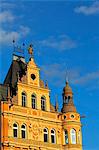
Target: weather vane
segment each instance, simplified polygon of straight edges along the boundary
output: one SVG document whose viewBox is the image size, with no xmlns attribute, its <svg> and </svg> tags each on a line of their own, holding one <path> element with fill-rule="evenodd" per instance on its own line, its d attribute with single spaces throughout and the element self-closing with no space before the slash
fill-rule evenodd
<svg viewBox="0 0 99 150">
<path fill-rule="evenodd" d="M 21 56 L 20 55 L 24 56 L 24 48 L 25 44 L 23 42 L 23 47 L 16 45 L 16 42 L 14 38 L 12 42 L 13 42 L 13 54 L 17 55 Z"/>
</svg>

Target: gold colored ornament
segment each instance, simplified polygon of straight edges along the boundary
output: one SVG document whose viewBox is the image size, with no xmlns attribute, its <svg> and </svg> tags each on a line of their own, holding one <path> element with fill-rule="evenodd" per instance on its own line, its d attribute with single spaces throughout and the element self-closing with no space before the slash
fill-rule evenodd
<svg viewBox="0 0 99 150">
<path fill-rule="evenodd" d="M 33 53 L 33 48 L 31 43 L 28 49 L 28 52 L 31 56 Z"/>
</svg>

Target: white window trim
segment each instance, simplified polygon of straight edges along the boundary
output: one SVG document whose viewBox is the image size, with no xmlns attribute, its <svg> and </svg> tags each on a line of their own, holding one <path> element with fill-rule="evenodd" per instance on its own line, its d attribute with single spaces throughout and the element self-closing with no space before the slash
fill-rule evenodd
<svg viewBox="0 0 99 150">
<path fill-rule="evenodd" d="M 14 138 L 18 138 L 18 128 L 18 124 L 16 123 L 15 122 L 13 125 L 13 136 Z M 14 137 L 14 129 L 17 129 L 17 137 Z M 17 125 L 17 127 L 14 127 L 14 126 L 15 123 Z"/>
<path fill-rule="evenodd" d="M 25 92 L 23 92 L 21 93 L 22 99 L 22 107 L 26 107 L 27 105 L 27 97 Z M 25 102 L 25 106 L 23 105 Z M 24 95 L 23 96 L 23 94 L 24 94 Z"/>
<path fill-rule="evenodd" d="M 43 96 L 41 96 L 41 110 L 45 111 L 46 109 L 46 98 Z M 44 105 L 43 104 L 44 101 Z M 44 107 L 44 110 L 43 108 Z"/>
<path fill-rule="evenodd" d="M 24 124 L 22 124 L 21 127 L 21 137 L 22 139 L 26 139 L 27 138 L 26 127 L 26 125 Z M 25 138 L 22 138 L 22 131 L 25 131 Z M 24 125 L 25 127 L 25 128 L 22 128 L 22 125 Z"/>
<path fill-rule="evenodd" d="M 51 140 L 51 142 L 52 144 L 57 144 L 56 143 L 56 134 L 55 129 L 52 129 L 50 130 L 55 132 L 50 134 L 52 135 L 50 136 L 54 136 L 54 140 L 55 142 L 53 143 L 52 142 Z"/>
<path fill-rule="evenodd" d="M 76 141 L 77 139 L 76 139 L 76 130 L 75 129 L 72 129 L 70 130 L 71 144 L 76 144 Z M 73 133 L 73 131 L 75 132 Z M 75 139 L 75 140 L 74 139 Z M 73 141 L 74 140 L 74 141 Z"/>
<path fill-rule="evenodd" d="M 47 128 L 43 128 L 47 130 L 46 132 L 43 130 L 44 131 L 43 134 L 43 135 L 46 134 L 47 136 L 47 143 L 48 141 L 48 129 Z"/>
<path fill-rule="evenodd" d="M 38 108 L 37 107 L 37 102 L 35 94 L 32 94 L 31 97 L 31 102 L 33 105 L 33 100 L 35 100 L 35 104 L 34 102 L 35 105 L 35 108 L 31 107 L 34 109 Z"/>
</svg>

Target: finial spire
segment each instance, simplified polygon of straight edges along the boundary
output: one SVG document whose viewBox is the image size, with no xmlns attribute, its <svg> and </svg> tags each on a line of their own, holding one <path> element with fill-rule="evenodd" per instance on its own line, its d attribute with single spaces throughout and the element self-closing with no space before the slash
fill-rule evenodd
<svg viewBox="0 0 99 150">
<path fill-rule="evenodd" d="M 58 96 L 56 94 L 55 106 L 55 110 L 57 113 L 58 109 Z"/>
<path fill-rule="evenodd" d="M 65 78 L 65 83 L 67 84 L 69 80 L 68 77 L 68 73 L 66 69 Z"/>
<path fill-rule="evenodd" d="M 15 51 L 15 40 L 14 38 L 12 42 L 13 44 L 13 51 Z"/>
</svg>

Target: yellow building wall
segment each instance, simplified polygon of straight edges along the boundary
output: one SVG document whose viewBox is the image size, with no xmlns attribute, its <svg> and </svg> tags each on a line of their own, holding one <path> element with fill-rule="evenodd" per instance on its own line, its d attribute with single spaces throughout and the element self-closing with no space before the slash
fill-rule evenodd
<svg viewBox="0 0 99 150">
<path fill-rule="evenodd" d="M 42 150 L 46 149 L 47 150 L 59 150 L 57 149 L 62 150 L 66 149 L 71 150 L 80 150 L 82 149 L 82 145 L 80 144 L 71 144 L 70 135 L 70 129 L 75 128 L 77 132 L 78 132 L 81 127 L 79 120 L 75 121 L 74 123 L 66 121 L 63 122 L 63 120 L 64 114 L 60 115 L 59 113 L 55 113 L 47 112 L 39 110 L 34 110 L 31 108 L 24 108 L 20 106 L 13 106 L 7 111 L 5 111 L 4 124 L 4 137 L 5 137 L 3 142 L 5 143 L 7 147 L 3 150 L 10 149 L 12 144 L 12 146 L 13 150 L 20 148 L 23 150 L 23 147 L 29 149 L 29 146 L 34 150 L 35 148 L 38 149 L 40 148 Z M 21 139 L 21 125 L 24 124 L 26 125 L 27 134 L 26 139 Z M 49 139 L 47 143 L 44 143 L 43 133 L 43 129 L 45 128 L 48 128 L 49 134 Z M 18 138 L 13 138 L 13 124 L 16 123 L 18 124 Z M 51 129 L 55 129 L 56 133 L 56 143 L 54 144 L 51 143 Z M 67 129 L 69 134 L 69 145 L 65 145 L 64 136 L 64 129 Z M 61 116 L 59 117 L 58 117 L 59 115 Z M 8 107 L 9 109 L 9 104 Z M 77 113 L 76 115 L 78 115 Z M 68 117 L 68 114 L 67 115 Z"/>
<path fill-rule="evenodd" d="M 32 105 L 31 104 L 31 96 L 32 94 L 36 94 L 37 100 L 37 109 L 41 109 L 41 96 L 45 96 L 46 100 L 46 111 L 50 111 L 50 103 L 49 94 L 49 90 L 48 89 L 38 88 L 31 85 L 21 84 L 23 83 L 18 83 L 18 92 L 19 90 L 18 95 L 18 105 L 22 106 L 20 105 L 22 105 L 22 100 L 21 102 L 22 96 L 22 92 L 25 92 L 27 97 L 27 107 L 30 107 L 30 109 Z"/>
<path fill-rule="evenodd" d="M 76 136 L 78 139 L 78 133 L 79 129 L 81 130 L 80 116 L 78 113 L 70 112 L 62 114 L 63 113 L 53 112 L 55 113 L 50 112 L 50 106 L 49 89 L 44 88 L 40 87 L 40 80 L 39 69 L 36 65 L 33 59 L 30 60 L 27 66 L 26 79 L 25 83 L 18 82 L 17 85 L 17 89 L 18 89 L 17 93 L 18 97 L 18 105 L 12 105 L 6 102 L 7 103 L 2 103 L 2 113 L 3 111 L 2 120 L 2 150 L 66 150 L 82 150 L 82 142 L 79 145 L 78 141 L 77 139 L 77 144 L 72 144 L 71 142 L 70 131 L 73 127 L 76 131 Z M 31 96 L 34 92 L 35 93 L 37 98 L 37 108 L 32 110 L 31 105 Z M 46 98 L 46 111 L 42 111 L 41 108 L 41 97 L 43 94 Z M 14 122 L 18 124 L 18 137 L 16 138 L 13 137 L 13 126 Z M 22 123 L 26 125 L 26 138 L 24 139 L 21 138 L 21 127 Z M 26 107 L 22 107 L 22 92 L 25 92 L 27 97 L 27 102 Z M 56 142 L 53 145 L 51 142 L 51 129 L 54 129 L 55 131 Z M 48 142 L 44 142 L 44 134 L 43 132 L 44 128 L 48 128 Z M 64 132 L 65 128 L 68 132 L 69 144 L 65 144 Z M 31 80 L 31 74 L 35 74 L 36 78 L 35 80 Z M 74 118 L 71 118 L 71 115 L 74 115 Z M 81 136 L 81 141 L 82 141 L 82 137 Z"/>
</svg>

